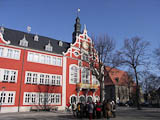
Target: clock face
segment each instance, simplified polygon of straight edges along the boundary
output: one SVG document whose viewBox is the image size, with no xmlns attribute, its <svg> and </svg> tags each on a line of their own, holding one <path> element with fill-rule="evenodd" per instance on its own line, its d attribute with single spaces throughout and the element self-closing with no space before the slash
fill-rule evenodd
<svg viewBox="0 0 160 120">
<path fill-rule="evenodd" d="M 88 43 L 87 42 L 83 42 L 82 45 L 84 49 L 88 49 L 89 47 Z"/>
</svg>

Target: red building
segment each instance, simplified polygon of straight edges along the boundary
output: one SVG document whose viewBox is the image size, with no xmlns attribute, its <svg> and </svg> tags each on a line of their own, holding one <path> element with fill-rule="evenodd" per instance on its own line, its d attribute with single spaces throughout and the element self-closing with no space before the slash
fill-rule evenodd
<svg viewBox="0 0 160 120">
<path fill-rule="evenodd" d="M 114 68 L 112 68 L 106 67 L 106 68 L 109 72 L 109 76 L 106 75 L 104 82 L 105 86 L 105 99 L 110 99 L 114 100 L 118 103 L 126 103 L 126 102 L 131 100 L 131 98 L 135 92 L 135 87 L 136 87 L 135 83 L 132 78 L 133 77 L 129 76 L 127 72 Z"/>
<path fill-rule="evenodd" d="M 91 38 L 87 34 L 86 26 L 85 26 L 82 34 L 80 20 L 77 16 L 76 21 L 74 27 L 73 38 L 72 43 L 69 43 L 42 36 L 36 34 L 32 34 L 24 32 L 1 27 L 0 38 L 0 112 L 10 112 L 29 111 L 35 106 L 43 107 L 46 106 L 56 106 L 60 109 L 64 109 L 67 103 L 91 100 L 96 101 L 99 97 L 99 84 L 95 77 L 92 74 L 90 68 L 90 62 L 91 60 L 96 62 L 98 59 L 92 57 L 95 52 Z"/>
</svg>

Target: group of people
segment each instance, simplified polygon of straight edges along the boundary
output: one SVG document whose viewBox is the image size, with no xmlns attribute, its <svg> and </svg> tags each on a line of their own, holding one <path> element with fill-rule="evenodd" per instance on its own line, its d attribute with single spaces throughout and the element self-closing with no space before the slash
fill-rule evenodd
<svg viewBox="0 0 160 120">
<path fill-rule="evenodd" d="M 105 101 L 104 99 L 103 103 L 98 102 L 100 101 L 92 102 L 90 101 L 86 103 L 82 102 L 77 103 L 79 104 L 73 103 L 71 105 L 74 117 L 82 118 L 86 117 L 84 118 L 89 118 L 91 120 L 91 119 L 95 119 L 95 118 L 99 119 L 103 117 L 108 119 L 109 120 L 110 117 L 116 117 L 116 105 L 114 101 L 109 100 Z"/>
</svg>

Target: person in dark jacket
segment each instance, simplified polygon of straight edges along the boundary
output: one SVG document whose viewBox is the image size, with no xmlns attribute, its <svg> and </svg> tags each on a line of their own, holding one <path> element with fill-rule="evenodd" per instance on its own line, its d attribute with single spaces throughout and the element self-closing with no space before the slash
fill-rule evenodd
<svg viewBox="0 0 160 120">
<path fill-rule="evenodd" d="M 96 112 L 97 118 L 101 118 L 101 103 L 98 101 L 96 104 Z"/>
</svg>

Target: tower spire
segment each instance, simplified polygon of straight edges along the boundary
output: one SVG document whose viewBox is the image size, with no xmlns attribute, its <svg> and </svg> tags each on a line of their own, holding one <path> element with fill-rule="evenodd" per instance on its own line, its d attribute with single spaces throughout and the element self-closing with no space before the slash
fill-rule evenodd
<svg viewBox="0 0 160 120">
<path fill-rule="evenodd" d="M 74 32 L 72 34 L 72 42 L 73 44 L 76 40 L 76 35 L 77 37 L 80 33 L 81 35 L 81 27 L 79 15 L 80 9 L 78 7 L 77 14 L 76 23 L 74 25 Z"/>
</svg>

